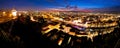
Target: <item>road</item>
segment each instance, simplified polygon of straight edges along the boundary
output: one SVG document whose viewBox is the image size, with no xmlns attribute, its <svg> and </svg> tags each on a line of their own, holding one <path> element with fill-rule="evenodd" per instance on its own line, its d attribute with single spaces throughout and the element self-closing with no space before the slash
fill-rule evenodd
<svg viewBox="0 0 120 48">
<path fill-rule="evenodd" d="M 4 16 L 2 17 L 0 17 L 0 23 L 2 23 L 12 20 L 12 17 L 8 17 Z"/>
</svg>

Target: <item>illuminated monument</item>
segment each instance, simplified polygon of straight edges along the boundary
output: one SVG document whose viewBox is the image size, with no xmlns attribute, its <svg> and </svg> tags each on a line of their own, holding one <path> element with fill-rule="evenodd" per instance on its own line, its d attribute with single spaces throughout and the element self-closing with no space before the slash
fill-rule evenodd
<svg viewBox="0 0 120 48">
<path fill-rule="evenodd" d="M 14 8 L 11 10 L 12 16 L 17 16 L 17 12 Z"/>
</svg>

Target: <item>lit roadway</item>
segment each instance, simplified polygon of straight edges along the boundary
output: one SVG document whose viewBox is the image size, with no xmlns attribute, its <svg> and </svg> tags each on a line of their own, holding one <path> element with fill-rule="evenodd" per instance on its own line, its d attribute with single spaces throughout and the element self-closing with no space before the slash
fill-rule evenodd
<svg viewBox="0 0 120 48">
<path fill-rule="evenodd" d="M 0 23 L 2 23 L 12 20 L 12 17 L 8 17 L 4 16 L 2 17 L 0 17 Z"/>
</svg>

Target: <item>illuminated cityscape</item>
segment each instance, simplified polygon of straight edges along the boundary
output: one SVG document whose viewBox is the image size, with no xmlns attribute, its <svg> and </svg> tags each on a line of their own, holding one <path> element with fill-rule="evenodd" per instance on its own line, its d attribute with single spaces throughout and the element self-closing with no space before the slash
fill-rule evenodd
<svg viewBox="0 0 120 48">
<path fill-rule="evenodd" d="M 13 0 L 9 0 L 7 1 L 1 0 L 0 3 L 3 6 L 1 7 L 0 8 L 0 45 L 1 43 L 0 48 L 120 48 L 120 11 L 119 13 L 120 5 L 119 6 L 120 1 L 118 0 L 105 0 L 107 1 L 101 0 L 92 1 L 84 0 L 79 1 L 73 0 L 60 0 L 62 1 L 56 0 L 17 0 L 19 1 Z"/>
</svg>

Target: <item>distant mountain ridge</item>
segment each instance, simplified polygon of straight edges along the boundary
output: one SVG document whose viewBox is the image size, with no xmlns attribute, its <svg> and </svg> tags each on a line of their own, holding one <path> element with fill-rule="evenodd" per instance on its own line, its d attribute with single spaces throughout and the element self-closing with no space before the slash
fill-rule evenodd
<svg viewBox="0 0 120 48">
<path fill-rule="evenodd" d="M 114 6 L 110 7 L 100 8 L 88 8 L 88 10 L 91 10 L 93 12 L 101 12 L 114 13 L 120 13 L 120 6 Z"/>
</svg>

